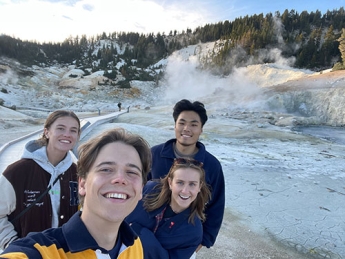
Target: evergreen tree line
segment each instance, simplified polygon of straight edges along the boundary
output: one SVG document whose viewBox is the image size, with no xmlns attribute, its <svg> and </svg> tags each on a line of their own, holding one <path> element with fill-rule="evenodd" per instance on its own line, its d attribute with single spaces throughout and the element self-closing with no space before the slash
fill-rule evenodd
<svg viewBox="0 0 345 259">
<path fill-rule="evenodd" d="M 260 55 L 263 49 L 268 49 L 277 48 L 281 50 L 283 57 L 295 57 L 295 67 L 318 70 L 331 67 L 340 60 L 339 43 L 340 34 L 345 25 L 345 16 L 344 7 L 338 10 L 328 11 L 323 15 L 318 11 L 309 13 L 306 11 L 299 13 L 293 10 L 285 10 L 283 14 L 276 12 L 274 16 L 270 13 L 265 16 L 262 14 L 237 18 L 232 22 L 226 21 L 215 24 L 207 25 L 201 28 L 197 28 L 195 34 L 200 36 L 203 41 L 212 41 L 216 39 L 222 39 L 222 46 L 218 52 L 212 58 L 211 63 L 223 67 L 229 61 L 229 57 L 233 59 L 231 63 L 238 64 L 245 63 L 249 59 L 257 58 L 258 62 L 270 62 L 275 61 L 268 58 L 261 60 Z"/>
<path fill-rule="evenodd" d="M 345 26 L 345 12 L 343 7 L 337 10 L 329 11 L 323 14 L 319 11 L 309 13 L 305 11 L 299 13 L 294 10 L 285 10 L 281 15 L 279 12 L 241 17 L 237 18 L 233 21 L 225 21 L 213 24 L 207 24 L 192 30 L 188 28 L 183 32 L 172 31 L 167 35 L 159 33 L 155 34 L 141 34 L 133 32 L 116 32 L 89 37 L 83 36 L 71 37 L 60 43 L 40 43 L 29 41 L 25 41 L 5 35 L 0 35 L 0 55 L 15 59 L 26 65 L 50 65 L 55 62 L 63 64 L 75 64 L 82 69 L 90 68 L 94 71 L 106 69 L 108 77 L 116 78 L 117 70 L 116 65 L 121 59 L 125 64 L 119 70 L 129 80 L 139 76 L 132 71 L 131 65 L 144 69 L 175 51 L 187 46 L 202 43 L 218 41 L 218 50 L 213 52 L 211 56 L 201 60 L 204 68 L 222 68 L 222 73 L 229 73 L 233 66 L 245 65 L 249 60 L 259 63 L 264 62 L 274 62 L 274 57 L 261 57 L 262 50 L 266 50 L 275 48 L 280 50 L 282 56 L 287 58 L 294 57 L 295 61 L 294 66 L 298 68 L 306 68 L 316 70 L 332 67 L 337 62 L 342 62 L 342 56 L 340 48 L 342 30 Z M 139 79 L 148 79 L 146 74 L 142 73 Z M 115 42 L 120 45 L 120 50 L 115 46 Z"/>
</svg>

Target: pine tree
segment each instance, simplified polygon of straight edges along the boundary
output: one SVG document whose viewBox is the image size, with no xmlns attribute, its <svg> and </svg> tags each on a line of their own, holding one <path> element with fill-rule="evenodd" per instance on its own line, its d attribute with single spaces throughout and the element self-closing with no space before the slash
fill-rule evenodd
<svg viewBox="0 0 345 259">
<path fill-rule="evenodd" d="M 344 66 L 345 58 L 345 30 L 343 27 L 342 32 L 340 38 L 338 39 L 339 43 L 339 48 L 341 55 L 342 63 Z"/>
</svg>

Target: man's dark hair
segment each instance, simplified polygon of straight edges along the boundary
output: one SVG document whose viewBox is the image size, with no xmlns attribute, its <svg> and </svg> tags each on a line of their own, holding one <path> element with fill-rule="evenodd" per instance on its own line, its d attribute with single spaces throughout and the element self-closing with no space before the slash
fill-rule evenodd
<svg viewBox="0 0 345 259">
<path fill-rule="evenodd" d="M 196 112 L 199 116 L 201 120 L 202 126 L 206 123 L 208 118 L 204 104 L 198 101 L 194 101 L 193 103 L 190 101 L 186 99 L 182 99 L 182 100 L 176 103 L 173 109 L 173 117 L 176 124 L 177 119 L 181 112 L 186 111 L 192 111 Z"/>
</svg>

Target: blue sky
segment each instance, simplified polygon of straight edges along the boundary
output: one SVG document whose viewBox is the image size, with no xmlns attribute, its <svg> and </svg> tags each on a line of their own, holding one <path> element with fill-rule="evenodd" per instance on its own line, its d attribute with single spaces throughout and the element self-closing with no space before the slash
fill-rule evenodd
<svg viewBox="0 0 345 259">
<path fill-rule="evenodd" d="M 318 10 L 323 14 L 328 10 L 338 9 L 345 6 L 345 0 L 335 0 L 331 1 L 323 0 L 304 1 L 300 0 L 174 0 L 0 0 L 0 34 L 5 34 L 25 40 L 35 40 L 39 42 L 61 42 L 70 36 L 74 37 L 83 35 L 95 36 L 104 32 L 127 32 L 152 33 L 163 32 L 167 34 L 172 30 L 182 31 L 188 28 L 193 29 L 199 26 L 203 26 L 208 23 L 215 23 L 226 20 L 231 21 L 242 16 L 264 13 L 263 14 L 279 12 L 283 13 L 285 9 L 292 10 L 299 12 L 306 11 L 310 12 Z"/>
</svg>

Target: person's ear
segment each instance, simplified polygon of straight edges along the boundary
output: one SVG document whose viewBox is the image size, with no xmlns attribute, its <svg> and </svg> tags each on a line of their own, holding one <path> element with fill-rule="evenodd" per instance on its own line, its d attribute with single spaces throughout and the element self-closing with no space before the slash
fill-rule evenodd
<svg viewBox="0 0 345 259">
<path fill-rule="evenodd" d="M 168 180 L 170 191 L 172 188 L 172 180 L 169 176 Z"/>
<path fill-rule="evenodd" d="M 48 140 L 49 138 L 49 133 L 48 135 L 49 132 L 47 128 L 44 128 L 44 135 Z"/>
<path fill-rule="evenodd" d="M 79 178 L 78 181 L 78 192 L 81 196 L 85 196 L 86 194 L 86 180 L 83 178 Z"/>
</svg>

